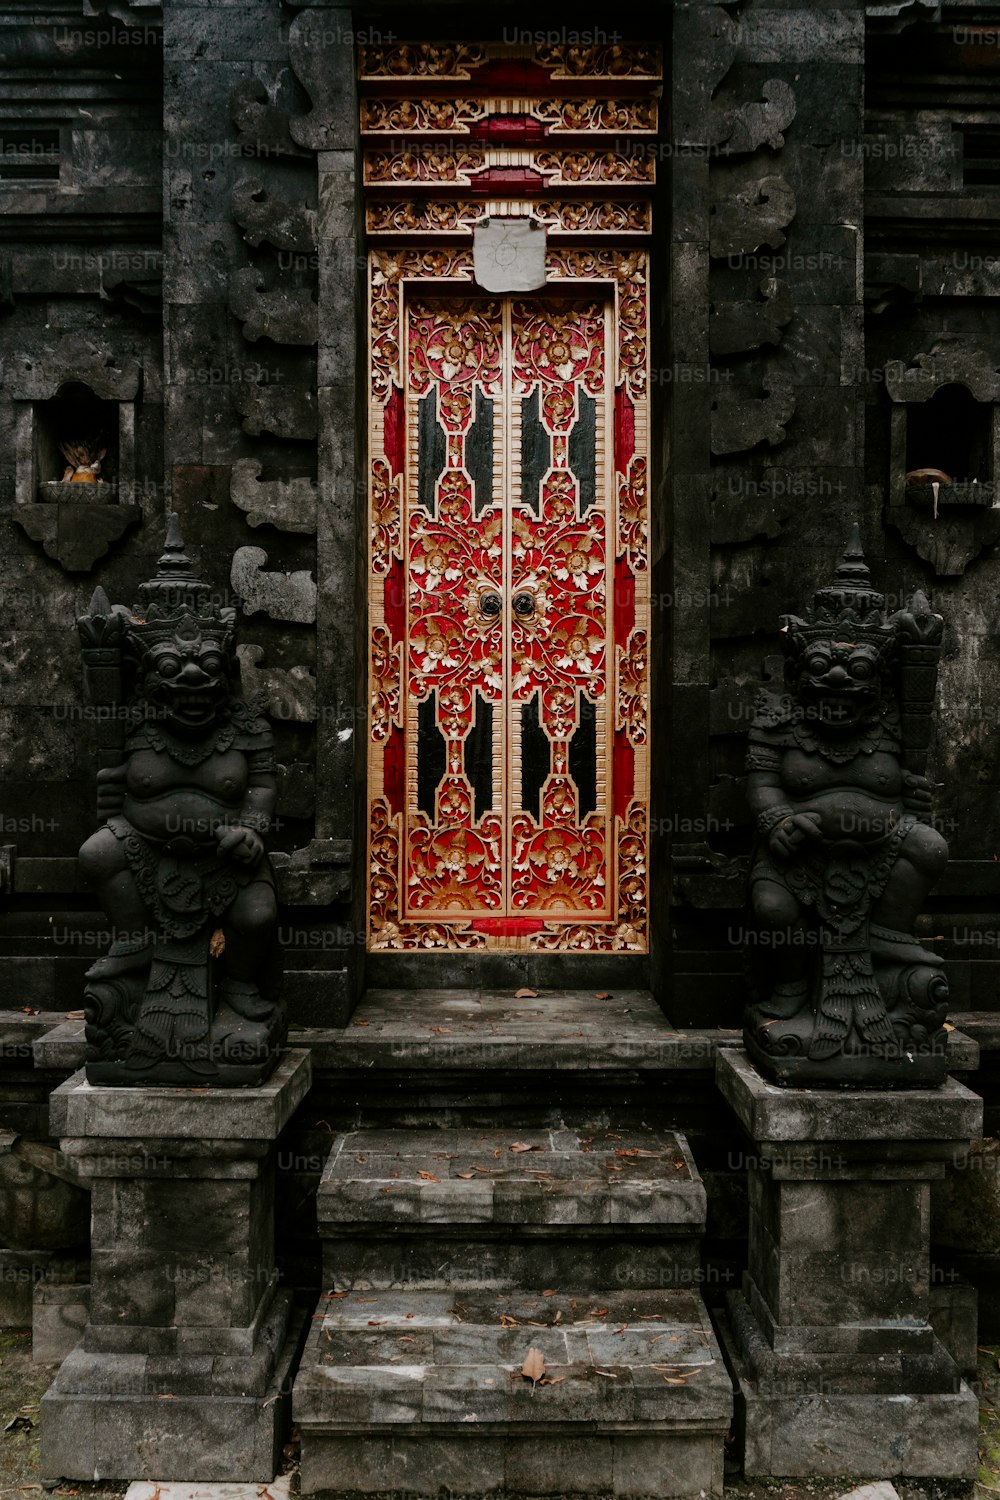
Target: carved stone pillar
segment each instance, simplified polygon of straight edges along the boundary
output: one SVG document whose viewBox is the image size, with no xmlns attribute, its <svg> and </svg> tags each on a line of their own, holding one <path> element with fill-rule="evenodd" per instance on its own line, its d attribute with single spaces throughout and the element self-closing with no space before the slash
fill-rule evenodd
<svg viewBox="0 0 1000 1500">
<path fill-rule="evenodd" d="M 81 1071 L 52 1093 L 52 1128 L 92 1189 L 92 1282 L 89 1320 L 80 1343 L 65 1361 L 43 1401 L 42 1470 L 47 1477 L 68 1479 L 165 1479 L 183 1481 L 268 1481 L 274 1478 L 287 1419 L 290 1376 L 299 1330 L 290 1320 L 290 1294 L 278 1291 L 273 1248 L 274 1142 L 309 1089 L 312 1067 L 308 1051 L 287 1050 L 268 1081 L 254 1088 L 120 1088 L 88 1085 Z"/>
<path fill-rule="evenodd" d="M 764 1080 L 741 1048 L 726 1049 L 718 1054 L 716 1081 L 750 1138 L 749 1183 L 750 1213 L 749 1264 L 742 1292 L 730 1293 L 720 1335 L 736 1385 L 737 1426 L 746 1476 L 973 1477 L 976 1469 L 978 1402 L 930 1326 L 929 1185 L 982 1129 L 982 1100 L 951 1077 L 939 1088 L 899 1091 L 788 1090 Z"/>
</svg>

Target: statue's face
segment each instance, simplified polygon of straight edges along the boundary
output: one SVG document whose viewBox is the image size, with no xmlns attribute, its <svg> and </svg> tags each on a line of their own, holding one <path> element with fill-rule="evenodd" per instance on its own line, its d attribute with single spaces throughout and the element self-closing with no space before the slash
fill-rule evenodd
<svg viewBox="0 0 1000 1500">
<path fill-rule="evenodd" d="M 811 715 L 831 731 L 848 730 L 872 716 L 878 709 L 881 696 L 881 666 L 877 651 L 870 645 L 850 642 L 817 640 L 809 643 L 801 659 L 798 689 L 800 699 L 811 711 Z"/>
<path fill-rule="evenodd" d="M 146 658 L 145 697 L 169 727 L 189 736 L 208 729 L 220 716 L 228 695 L 227 664 L 218 642 L 197 637 L 190 639 L 177 638 L 154 646 Z"/>
</svg>

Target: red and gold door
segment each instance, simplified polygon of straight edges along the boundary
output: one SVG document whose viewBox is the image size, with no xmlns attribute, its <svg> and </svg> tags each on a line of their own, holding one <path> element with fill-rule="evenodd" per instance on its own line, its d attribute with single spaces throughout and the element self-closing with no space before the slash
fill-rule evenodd
<svg viewBox="0 0 1000 1500">
<path fill-rule="evenodd" d="M 563 281 L 532 295 L 487 295 L 467 285 L 399 276 L 399 257 L 383 257 L 383 266 L 396 274 L 392 292 L 373 274 L 370 814 L 370 943 L 373 948 L 642 951 L 646 946 L 647 645 L 645 329 L 623 327 L 621 278 Z"/>
</svg>

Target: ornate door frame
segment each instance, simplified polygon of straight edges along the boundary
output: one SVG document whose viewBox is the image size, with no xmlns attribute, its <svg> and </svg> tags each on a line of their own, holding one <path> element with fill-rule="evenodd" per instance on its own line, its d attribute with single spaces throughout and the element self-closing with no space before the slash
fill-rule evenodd
<svg viewBox="0 0 1000 1500">
<path fill-rule="evenodd" d="M 370 257 L 369 442 L 370 503 L 369 694 L 371 708 L 368 751 L 368 946 L 372 952 L 589 953 L 644 955 L 648 951 L 649 645 L 648 473 L 649 469 L 649 267 L 647 251 L 601 245 L 596 248 L 548 248 L 545 261 L 546 291 L 610 296 L 614 344 L 614 539 L 607 544 L 608 601 L 616 626 L 606 689 L 614 698 L 614 772 L 631 795 L 620 797 L 613 818 L 614 905 L 607 915 L 591 920 L 553 918 L 530 926 L 461 919 L 421 919 L 405 914 L 403 882 L 408 879 L 401 799 L 405 657 L 405 484 L 404 319 L 409 295 L 475 292 L 472 248 L 373 250 Z"/>
<path fill-rule="evenodd" d="M 649 261 L 662 62 L 655 42 L 555 43 L 403 42 L 361 46 L 358 57 L 364 208 L 369 254 L 369 504 L 366 942 L 369 983 L 417 983 L 440 969 L 426 955 L 481 954 L 479 975 L 546 971 L 567 978 L 580 956 L 606 956 L 605 970 L 623 983 L 647 983 L 649 940 L 649 511 Z M 421 629 L 420 559 L 411 547 L 414 433 L 407 337 L 410 300 L 493 296 L 475 285 L 474 243 L 484 222 L 500 220 L 544 229 L 544 286 L 531 297 L 591 297 L 613 307 L 609 420 L 591 442 L 575 415 L 563 424 L 540 415 L 547 383 L 538 380 L 538 420 L 547 466 L 538 498 L 538 517 L 546 510 L 550 477 L 563 482 L 571 528 L 587 508 L 577 459 L 590 441 L 596 470 L 606 463 L 601 491 L 600 580 L 591 590 L 608 615 L 600 667 L 584 685 L 563 673 L 577 708 L 569 730 L 555 722 L 539 675 L 536 716 L 548 744 L 530 745 L 520 725 L 520 741 L 549 772 L 537 805 L 565 874 L 549 875 L 528 920 L 518 900 L 535 901 L 522 876 L 504 878 L 504 911 L 495 922 L 453 881 L 437 880 L 437 907 L 420 902 L 436 878 L 412 851 L 407 819 L 484 844 L 471 816 L 468 744 L 445 720 L 438 694 L 405 638 L 412 617 Z M 429 466 L 437 477 L 417 508 L 416 531 L 433 529 L 443 495 L 462 486 L 473 515 L 479 492 L 466 466 L 465 432 L 471 422 L 479 429 L 481 387 L 465 427 L 450 428 L 435 397 L 423 429 L 448 458 Z M 610 901 L 586 891 L 585 863 L 566 874 L 568 851 L 588 841 L 592 787 L 570 777 L 571 733 L 577 736 L 577 766 L 596 761 L 597 797 L 607 834 L 601 870 L 614 888 Z M 531 834 L 517 758 L 516 733 L 511 728 L 503 774 L 521 793 L 510 824 L 523 823 L 518 853 L 503 853 L 524 874 Z M 407 711 L 422 713 L 440 765 L 414 769 L 414 735 L 404 732 Z M 532 485 L 508 487 L 513 528 L 529 529 L 522 496 L 534 494 L 538 455 L 531 455 Z M 463 858 L 461 837 L 452 850 L 443 836 L 435 845 L 436 871 Z M 560 821 L 553 789 L 578 810 Z M 583 386 L 561 393 L 580 414 Z M 508 476 L 526 450 L 498 465 Z M 519 648 L 515 621 L 505 660 Z"/>
</svg>

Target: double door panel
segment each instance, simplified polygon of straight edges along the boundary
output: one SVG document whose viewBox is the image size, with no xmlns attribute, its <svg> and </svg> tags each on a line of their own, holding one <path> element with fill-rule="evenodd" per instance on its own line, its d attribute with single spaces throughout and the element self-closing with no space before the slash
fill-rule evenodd
<svg viewBox="0 0 1000 1500">
<path fill-rule="evenodd" d="M 401 902 L 407 918 L 461 918 L 483 931 L 512 935 L 541 925 L 543 919 L 606 918 L 613 912 L 614 648 L 613 303 L 600 295 L 464 298 L 416 294 L 407 299 L 403 321 L 405 448 L 402 551 L 405 622 L 400 703 L 405 754 Z"/>
</svg>

